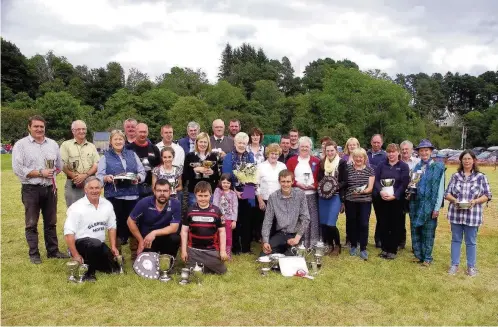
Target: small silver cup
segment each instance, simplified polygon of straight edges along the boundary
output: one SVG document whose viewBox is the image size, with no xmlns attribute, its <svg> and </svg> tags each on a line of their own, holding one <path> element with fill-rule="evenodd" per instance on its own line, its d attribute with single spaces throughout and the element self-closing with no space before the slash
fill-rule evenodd
<svg viewBox="0 0 498 327">
<path fill-rule="evenodd" d="M 54 169 L 55 167 L 55 159 L 45 159 L 45 168 L 48 169 Z"/>
<path fill-rule="evenodd" d="M 309 264 L 311 264 L 311 274 L 313 275 L 317 275 L 318 273 L 318 263 L 315 261 L 313 261 Z"/>
<path fill-rule="evenodd" d="M 188 268 L 182 268 L 181 271 L 181 275 L 180 273 L 181 281 L 178 283 L 181 285 L 187 285 L 190 281 L 190 276 L 191 270 Z"/>
<path fill-rule="evenodd" d="M 78 272 L 79 262 L 75 260 L 71 260 L 66 263 L 66 267 L 68 278 L 68 282 L 72 282 L 74 283 L 78 282 L 78 280 L 76 276 Z"/>
<path fill-rule="evenodd" d="M 88 264 L 83 264 L 85 263 L 81 264 L 80 264 L 78 268 L 78 272 L 79 278 L 78 283 L 83 283 L 84 281 L 85 274 L 87 273 L 89 268 Z"/>
</svg>

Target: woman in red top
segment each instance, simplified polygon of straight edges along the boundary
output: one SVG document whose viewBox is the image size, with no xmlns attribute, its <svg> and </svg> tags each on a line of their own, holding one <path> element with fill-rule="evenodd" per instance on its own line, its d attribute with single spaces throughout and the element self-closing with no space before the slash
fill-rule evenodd
<svg viewBox="0 0 498 327">
<path fill-rule="evenodd" d="M 312 155 L 312 140 L 308 137 L 304 136 L 299 139 L 298 156 L 291 157 L 287 162 L 287 168 L 294 173 L 295 176 L 293 186 L 300 189 L 305 192 L 310 218 L 310 223 L 306 231 L 303 236 L 304 240 L 304 245 L 309 248 L 315 245 L 320 240 L 320 233 L 318 213 L 318 200 L 317 195 L 318 179 L 318 175 L 320 164 L 320 160 Z"/>
</svg>

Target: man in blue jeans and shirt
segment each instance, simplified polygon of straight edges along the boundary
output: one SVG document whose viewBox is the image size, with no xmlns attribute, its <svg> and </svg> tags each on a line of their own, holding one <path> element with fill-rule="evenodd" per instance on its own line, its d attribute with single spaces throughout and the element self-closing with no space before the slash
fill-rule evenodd
<svg viewBox="0 0 498 327">
<path fill-rule="evenodd" d="M 145 251 L 151 251 L 163 254 L 169 254 L 176 257 L 180 243 L 180 238 L 177 232 L 181 219 L 181 206 L 178 200 L 170 197 L 171 190 L 171 186 L 167 180 L 161 179 L 156 182 L 154 189 L 154 196 L 149 196 L 142 199 L 138 202 L 129 217 L 127 223 L 131 233 L 138 241 L 137 255 Z"/>
</svg>

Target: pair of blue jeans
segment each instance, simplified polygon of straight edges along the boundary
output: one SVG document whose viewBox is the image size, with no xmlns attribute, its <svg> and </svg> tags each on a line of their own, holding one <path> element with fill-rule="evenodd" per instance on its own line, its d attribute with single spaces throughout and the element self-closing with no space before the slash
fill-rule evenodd
<svg viewBox="0 0 498 327">
<path fill-rule="evenodd" d="M 465 238 L 466 250 L 467 263 L 467 267 L 475 267 L 476 263 L 476 243 L 478 228 L 478 226 L 469 226 L 462 224 L 457 224 L 451 223 L 452 238 L 451 247 L 451 265 L 459 265 L 460 260 L 461 246 L 463 238 Z"/>
</svg>

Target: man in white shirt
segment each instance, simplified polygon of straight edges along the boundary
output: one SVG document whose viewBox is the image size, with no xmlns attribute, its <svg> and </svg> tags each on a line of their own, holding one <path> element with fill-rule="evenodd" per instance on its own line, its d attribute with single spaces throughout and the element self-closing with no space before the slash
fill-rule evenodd
<svg viewBox="0 0 498 327">
<path fill-rule="evenodd" d="M 185 156 L 185 152 L 181 146 L 173 142 L 173 137 L 174 133 L 172 125 L 167 124 L 167 125 L 162 126 L 161 131 L 162 141 L 156 144 L 156 147 L 161 151 L 164 147 L 169 146 L 167 147 L 172 147 L 175 152 L 175 155 L 173 159 L 173 165 L 179 167 L 184 165 Z"/>
<path fill-rule="evenodd" d="M 415 166 L 420 162 L 420 158 L 417 158 L 413 156 L 413 143 L 407 140 L 405 140 L 400 144 L 401 152 L 401 160 L 406 163 L 409 167 L 411 172 Z"/>
<path fill-rule="evenodd" d="M 85 192 L 85 196 L 72 204 L 67 211 L 67 216 L 64 227 L 64 236 L 72 257 L 76 262 L 89 264 L 89 268 L 83 280 L 88 281 L 95 281 L 95 271 L 98 270 L 103 272 L 110 273 L 119 269 L 118 265 L 114 258 L 119 252 L 116 246 L 116 217 L 111 202 L 100 196 L 102 189 L 102 184 L 94 175 L 86 179 L 84 188 Z M 108 230 L 109 241 L 111 249 L 105 243 L 105 231 Z"/>
</svg>

